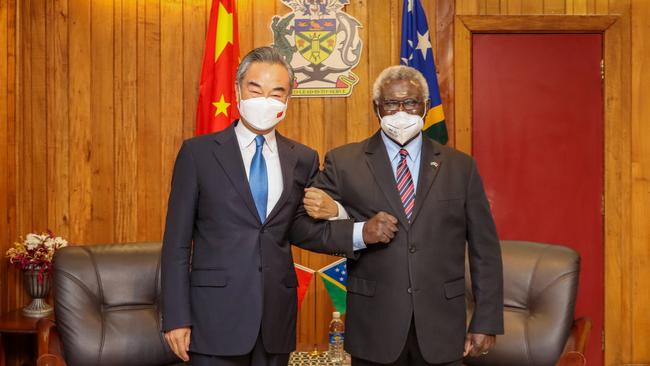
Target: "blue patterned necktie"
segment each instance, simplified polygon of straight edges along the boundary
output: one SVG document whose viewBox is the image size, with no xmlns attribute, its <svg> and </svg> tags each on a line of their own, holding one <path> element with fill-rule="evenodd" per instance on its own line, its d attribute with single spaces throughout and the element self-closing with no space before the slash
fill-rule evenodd
<svg viewBox="0 0 650 366">
<path fill-rule="evenodd" d="M 265 140 L 264 136 L 260 135 L 255 137 L 256 151 L 251 162 L 249 176 L 249 184 L 260 219 L 262 223 L 265 221 L 266 217 L 268 193 L 268 182 L 267 169 L 264 157 L 262 151 Z"/>
<path fill-rule="evenodd" d="M 409 155 L 407 150 L 401 149 L 399 152 L 401 159 L 398 165 L 396 175 L 397 173 L 397 186 L 401 200 L 403 204 L 405 215 L 410 223 L 415 200 L 415 194 L 413 181 L 406 159 Z"/>
</svg>

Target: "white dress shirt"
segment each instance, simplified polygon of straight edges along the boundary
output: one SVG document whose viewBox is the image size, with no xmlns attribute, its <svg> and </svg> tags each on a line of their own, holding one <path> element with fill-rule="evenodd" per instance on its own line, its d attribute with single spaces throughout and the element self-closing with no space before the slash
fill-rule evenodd
<svg viewBox="0 0 650 366">
<path fill-rule="evenodd" d="M 279 155 L 275 133 L 274 129 L 264 136 L 265 140 L 262 150 L 267 169 L 268 187 L 267 208 L 266 217 L 269 214 L 277 203 L 283 191 L 283 180 Z M 250 166 L 256 151 L 256 145 L 255 140 L 256 134 L 244 126 L 240 120 L 234 128 L 235 132 L 242 156 L 247 178 L 249 179 L 250 173 Z"/>
</svg>

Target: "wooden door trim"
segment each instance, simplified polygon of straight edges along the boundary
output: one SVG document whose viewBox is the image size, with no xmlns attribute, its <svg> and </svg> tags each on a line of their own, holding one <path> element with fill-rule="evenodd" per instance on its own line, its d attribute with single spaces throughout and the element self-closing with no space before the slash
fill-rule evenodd
<svg viewBox="0 0 650 366">
<path fill-rule="evenodd" d="M 604 240 L 604 365 L 621 364 L 632 351 L 632 342 L 628 332 L 633 326 L 629 312 L 632 291 L 630 235 L 631 229 L 631 189 L 632 185 L 631 164 L 631 73 L 630 61 L 625 58 L 632 46 L 627 23 L 623 17 L 610 15 L 598 16 L 567 16 L 563 15 L 525 16 L 463 16 L 455 16 L 454 26 L 455 124 L 455 148 L 471 154 L 472 147 L 472 34 L 477 33 L 602 33 L 605 70 L 604 90 L 604 189 L 603 206 Z M 593 333 L 592 339 L 601 336 Z"/>
<path fill-rule="evenodd" d="M 603 32 L 618 20 L 618 16 L 607 15 L 599 16 L 536 15 L 522 16 L 511 16 L 489 15 L 485 16 L 463 15 L 455 17 L 462 22 L 465 27 L 473 33 L 580 33 Z"/>
</svg>

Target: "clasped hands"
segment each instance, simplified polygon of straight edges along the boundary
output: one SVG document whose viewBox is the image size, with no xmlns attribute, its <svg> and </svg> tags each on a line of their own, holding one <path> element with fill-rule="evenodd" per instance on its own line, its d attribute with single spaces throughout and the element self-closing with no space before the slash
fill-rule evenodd
<svg viewBox="0 0 650 366">
<path fill-rule="evenodd" d="M 390 242 L 395 236 L 395 234 L 398 230 L 398 220 L 393 216 L 385 212 L 381 211 L 365 222 L 362 232 L 364 243 L 368 245 L 381 243 L 386 244 Z M 303 200 L 304 207 L 309 216 L 315 219 L 331 219 L 339 216 L 338 207 L 336 203 L 327 193 L 320 189 L 313 187 L 305 188 L 305 194 Z"/>
</svg>

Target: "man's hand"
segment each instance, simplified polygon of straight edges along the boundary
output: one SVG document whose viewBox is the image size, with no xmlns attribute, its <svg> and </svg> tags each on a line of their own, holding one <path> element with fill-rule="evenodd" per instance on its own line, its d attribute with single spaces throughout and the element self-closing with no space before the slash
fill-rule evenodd
<svg viewBox="0 0 650 366">
<path fill-rule="evenodd" d="M 367 221 L 363 227 L 363 240 L 365 244 L 389 243 L 394 237 L 398 229 L 397 225 L 398 221 L 395 217 L 385 212 L 381 211 Z"/>
<path fill-rule="evenodd" d="M 188 353 L 189 349 L 191 331 L 190 327 L 184 327 L 171 330 L 165 333 L 165 338 L 171 349 L 175 354 L 185 362 L 189 361 L 189 357 Z"/>
<path fill-rule="evenodd" d="M 495 345 L 496 341 L 496 335 L 491 335 L 469 333 L 466 335 L 463 358 L 469 354 L 469 356 L 474 357 L 483 355 L 487 354 L 489 349 Z"/>
<path fill-rule="evenodd" d="M 313 187 L 309 187 L 304 190 L 305 194 L 303 200 L 304 207 L 309 216 L 315 219 L 330 219 L 338 216 L 338 207 L 333 199 L 324 191 Z"/>
</svg>

